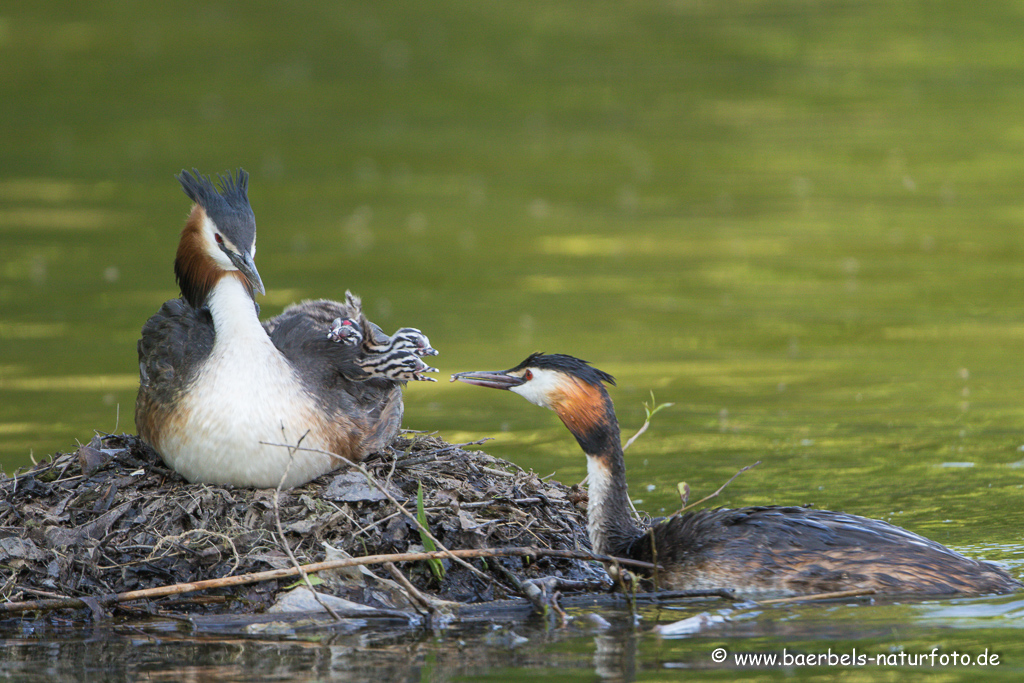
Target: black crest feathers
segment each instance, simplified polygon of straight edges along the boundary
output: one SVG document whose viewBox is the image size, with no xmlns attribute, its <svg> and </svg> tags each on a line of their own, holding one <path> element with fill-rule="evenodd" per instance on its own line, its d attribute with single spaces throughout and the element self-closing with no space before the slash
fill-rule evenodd
<svg viewBox="0 0 1024 683">
<path fill-rule="evenodd" d="M 561 354 L 548 354 L 537 352 L 532 354 L 516 367 L 508 372 L 529 368 L 545 368 L 560 371 L 574 376 L 590 384 L 597 386 L 604 382 L 615 386 L 615 378 L 607 373 L 591 366 L 589 362 L 569 355 Z"/>
<path fill-rule="evenodd" d="M 210 177 L 202 174 L 194 168 L 191 172 L 183 169 L 177 177 L 185 193 L 192 201 L 201 206 L 209 213 L 219 212 L 252 215 L 247 194 L 249 174 L 243 169 L 238 169 L 235 176 L 230 173 L 218 176 L 220 191 L 215 187 Z"/>
</svg>

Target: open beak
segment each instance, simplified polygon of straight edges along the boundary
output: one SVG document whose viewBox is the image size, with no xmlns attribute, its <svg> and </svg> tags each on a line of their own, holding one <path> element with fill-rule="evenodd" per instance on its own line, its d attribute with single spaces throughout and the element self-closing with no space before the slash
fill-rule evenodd
<svg viewBox="0 0 1024 683">
<path fill-rule="evenodd" d="M 485 387 L 500 389 L 509 389 L 524 384 L 524 380 L 520 377 L 507 374 L 507 371 L 470 371 L 452 374 L 450 381 L 460 381 L 468 384 Z"/>
<path fill-rule="evenodd" d="M 246 278 L 252 289 L 262 295 L 265 294 L 265 289 L 252 258 L 248 253 L 238 253 L 230 249 L 224 249 L 225 252 L 231 261 Z"/>
<path fill-rule="evenodd" d="M 440 371 L 436 368 L 429 366 L 418 357 L 416 359 L 417 363 L 417 367 L 415 371 L 417 375 L 424 372 L 436 372 Z M 428 377 L 416 377 L 420 381 L 436 381 L 436 379 Z"/>
</svg>

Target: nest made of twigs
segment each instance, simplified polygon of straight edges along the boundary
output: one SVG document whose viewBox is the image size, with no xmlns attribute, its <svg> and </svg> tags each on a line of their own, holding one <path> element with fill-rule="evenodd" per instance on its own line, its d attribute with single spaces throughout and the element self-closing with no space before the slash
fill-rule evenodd
<svg viewBox="0 0 1024 683">
<path fill-rule="evenodd" d="M 346 467 L 292 490 L 254 489 L 188 483 L 164 465 L 158 455 L 135 435 L 102 435 L 72 453 L 61 454 L 11 477 L 0 477 L 0 600 L 99 596 L 319 562 L 338 553 L 360 556 L 422 550 L 423 538 L 415 521 L 417 489 L 422 485 L 424 510 L 432 536 L 447 549 L 494 548 L 521 546 L 573 551 L 587 550 L 585 494 L 477 450 L 465 450 L 475 444 L 451 444 L 431 435 L 406 433 L 363 463 L 366 474 Z M 506 597 L 516 590 L 509 573 L 524 579 L 548 576 L 592 580 L 604 577 L 599 565 L 578 559 L 509 557 L 472 560 L 472 569 L 445 558 L 440 572 L 424 562 L 404 563 L 401 568 L 415 588 L 435 598 L 468 603 Z M 205 592 L 200 598 L 167 598 L 160 607 L 181 612 L 255 613 L 264 610 L 294 577 Z M 392 607 L 387 596 L 369 583 L 338 580 L 321 589 L 365 604 Z"/>
</svg>

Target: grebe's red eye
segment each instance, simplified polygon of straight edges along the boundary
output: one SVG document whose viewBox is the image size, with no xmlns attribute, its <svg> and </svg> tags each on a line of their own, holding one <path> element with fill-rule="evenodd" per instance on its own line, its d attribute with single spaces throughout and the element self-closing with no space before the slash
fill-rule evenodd
<svg viewBox="0 0 1024 683">
<path fill-rule="evenodd" d="M 215 233 L 215 241 L 216 241 L 218 245 L 223 246 L 224 242 L 222 237 L 219 233 Z"/>
<path fill-rule="evenodd" d="M 531 370 L 527 370 L 524 374 L 523 378 L 525 381 L 529 381 L 533 379 L 533 375 Z"/>
</svg>

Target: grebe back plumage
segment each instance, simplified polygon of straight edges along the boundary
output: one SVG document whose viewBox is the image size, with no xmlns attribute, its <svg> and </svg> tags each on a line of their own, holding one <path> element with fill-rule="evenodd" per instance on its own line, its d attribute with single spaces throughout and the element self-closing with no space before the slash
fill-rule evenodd
<svg viewBox="0 0 1024 683">
<path fill-rule="evenodd" d="M 631 519 L 625 476 L 625 464 L 618 423 L 605 383 L 614 384 L 614 378 L 579 359 L 561 354 L 534 354 L 506 372 L 459 372 L 451 378 L 479 386 L 511 390 L 535 404 L 555 410 L 587 456 L 589 480 L 588 531 L 595 552 L 659 563 L 665 570 L 659 573 L 660 586 L 676 590 L 729 589 L 749 597 L 786 596 L 865 588 L 888 594 L 957 594 L 1005 593 L 1021 589 L 1021 583 L 997 566 L 965 557 L 933 541 L 883 521 L 823 510 L 776 506 L 703 510 L 674 516 L 644 528 Z"/>
</svg>

